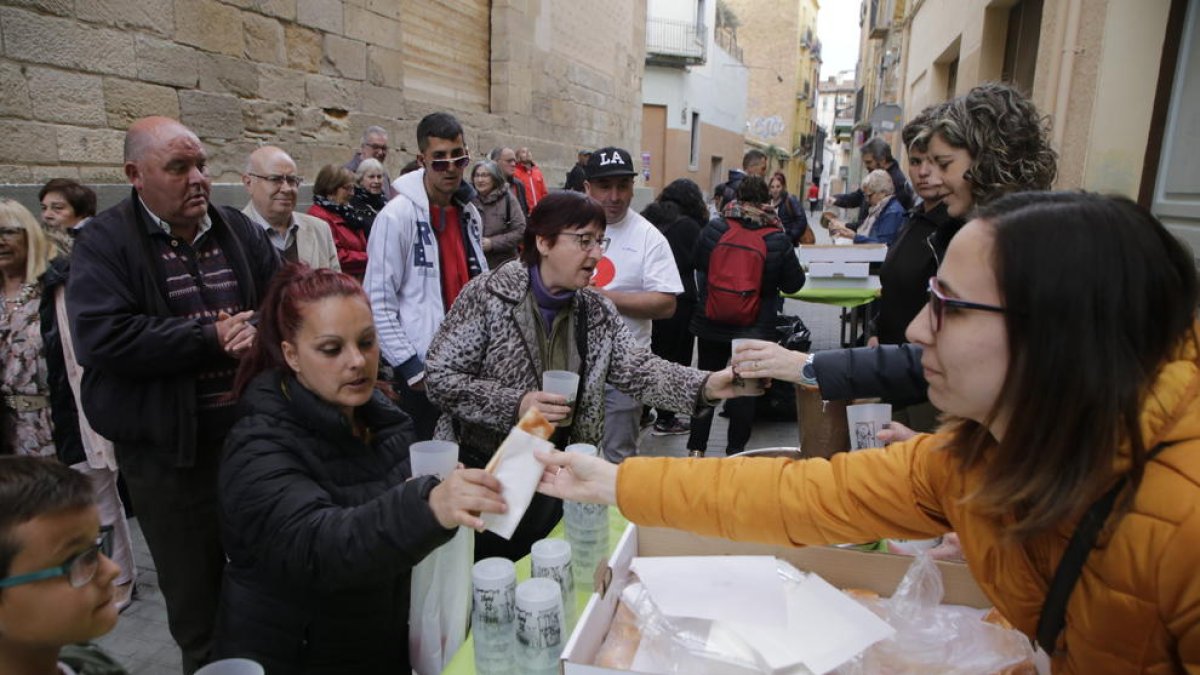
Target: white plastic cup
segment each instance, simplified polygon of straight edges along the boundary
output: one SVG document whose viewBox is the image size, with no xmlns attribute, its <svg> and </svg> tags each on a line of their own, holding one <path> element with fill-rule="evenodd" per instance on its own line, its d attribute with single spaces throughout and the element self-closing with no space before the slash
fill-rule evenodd
<svg viewBox="0 0 1200 675">
<path fill-rule="evenodd" d="M 566 639 L 561 590 L 559 584 L 548 578 L 533 578 L 523 582 L 517 587 L 516 596 L 517 622 L 516 634 L 517 644 L 517 670 L 522 673 L 559 673 L 559 659 Z"/>
<path fill-rule="evenodd" d="M 413 478 L 428 475 L 435 475 L 441 480 L 445 480 L 457 467 L 459 449 L 457 443 L 441 440 L 427 440 L 411 444 L 409 449 L 411 469 Z"/>
<path fill-rule="evenodd" d="M 563 427 L 570 426 L 573 420 L 575 401 L 578 389 L 579 379 L 579 373 L 563 370 L 548 370 L 543 372 L 542 383 L 542 390 L 547 393 L 562 395 L 567 399 L 567 404 L 572 408 L 566 419 L 557 422 L 556 426 Z"/>
<path fill-rule="evenodd" d="M 514 563 L 504 558 L 494 557 L 481 560 L 472 566 L 473 600 L 473 614 L 477 620 L 492 623 L 501 623 L 513 621 L 515 617 L 516 572 Z"/>
<path fill-rule="evenodd" d="M 575 443 L 566 446 L 564 449 L 565 452 L 570 452 L 582 454 L 595 457 L 599 457 L 599 452 L 598 447 L 592 444 L 584 443 Z"/>
<path fill-rule="evenodd" d="M 212 662 L 196 671 L 195 675 L 265 675 L 265 668 L 255 661 L 243 658 L 230 658 Z"/>
<path fill-rule="evenodd" d="M 567 540 L 547 538 L 535 542 L 531 548 L 531 578 L 549 578 L 559 584 L 562 595 L 564 616 L 569 623 L 575 616 L 575 584 L 572 569 L 573 546 Z"/>
<path fill-rule="evenodd" d="M 882 447 L 882 443 L 878 439 L 878 432 L 883 429 L 885 424 L 890 423 L 892 418 L 892 406 L 888 404 L 861 404 L 846 406 L 850 445 L 851 450 Z"/>
<path fill-rule="evenodd" d="M 761 378 L 744 378 L 735 374 L 734 384 L 736 388 L 744 391 L 738 395 L 751 395 L 760 393 L 765 389 L 762 382 Z M 739 338 L 731 340 L 731 363 L 732 361 L 732 355 L 736 355 L 739 350 L 740 345 L 752 341 L 752 339 L 746 338 Z"/>
<path fill-rule="evenodd" d="M 475 672 L 481 675 L 513 675 L 515 666 L 516 626 L 516 571 L 513 562 L 503 558 L 494 557 L 481 560 L 472 567 L 473 598 L 472 621 L 472 631 L 474 646 Z"/>
</svg>

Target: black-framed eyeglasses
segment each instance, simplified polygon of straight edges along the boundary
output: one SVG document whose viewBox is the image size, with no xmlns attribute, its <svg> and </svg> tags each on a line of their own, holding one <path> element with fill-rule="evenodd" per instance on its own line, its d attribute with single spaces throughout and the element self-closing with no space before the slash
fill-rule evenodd
<svg viewBox="0 0 1200 675">
<path fill-rule="evenodd" d="M 365 143 L 364 146 L 372 149 L 376 151 L 381 151 L 386 153 L 389 149 L 389 146 L 385 144 Z"/>
<path fill-rule="evenodd" d="M 1006 313 L 1008 309 L 998 306 L 972 302 L 949 298 L 942 293 L 936 276 L 930 278 L 928 284 L 928 301 L 931 310 L 930 314 L 932 327 L 935 333 L 940 331 L 943 325 L 945 309 L 949 308 L 987 311 L 999 313 Z"/>
<path fill-rule="evenodd" d="M 0 588 L 7 588 L 65 576 L 72 588 L 80 588 L 92 581 L 99 568 L 101 554 L 107 557 L 111 551 L 111 528 L 103 528 L 92 546 L 69 558 L 61 565 L 21 575 L 0 579 Z"/>
<path fill-rule="evenodd" d="M 585 233 L 562 232 L 559 234 L 575 237 L 578 245 L 582 251 L 589 251 L 598 246 L 602 253 L 606 251 L 612 239 L 605 237 L 597 237 L 596 235 Z"/>
<path fill-rule="evenodd" d="M 298 187 L 303 183 L 303 178 L 297 175 L 283 175 L 277 174 L 267 175 L 263 175 L 252 173 L 247 174 L 251 176 L 268 182 L 280 188 L 284 183 L 291 187 Z"/>
<path fill-rule="evenodd" d="M 439 159 L 430 159 L 430 170 L 441 173 L 449 170 L 451 164 L 458 169 L 462 169 L 468 166 L 470 162 L 470 154 L 465 154 L 458 157 Z"/>
</svg>

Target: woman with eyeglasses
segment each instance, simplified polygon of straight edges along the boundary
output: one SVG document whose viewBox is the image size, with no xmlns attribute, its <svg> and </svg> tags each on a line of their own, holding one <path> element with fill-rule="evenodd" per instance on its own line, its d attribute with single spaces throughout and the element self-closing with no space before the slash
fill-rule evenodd
<svg viewBox="0 0 1200 675">
<path fill-rule="evenodd" d="M 361 282 L 365 272 L 368 257 L 367 250 L 367 224 L 350 202 L 356 185 L 355 175 L 349 170 L 339 165 L 329 164 L 320 169 L 313 186 L 313 203 L 308 210 L 307 214 L 320 218 L 329 224 L 337 251 L 341 270 Z"/>
<path fill-rule="evenodd" d="M 476 193 L 471 200 L 478 210 L 483 222 L 483 234 L 482 245 L 489 268 L 493 269 L 517 257 L 519 247 L 523 239 L 526 219 L 519 203 L 507 185 L 502 172 L 495 162 L 485 159 L 475 163 L 471 171 L 471 181 Z"/>
<path fill-rule="evenodd" d="M 930 287 L 930 300 L 908 328 L 908 338 L 923 347 L 922 363 L 932 401 L 948 415 L 940 431 L 881 448 L 806 460 L 737 459 L 720 462 L 633 458 L 617 468 L 571 452 L 541 456 L 547 467 L 539 490 L 555 497 L 617 504 L 631 522 L 735 539 L 789 545 L 819 545 L 886 538 L 929 538 L 957 529 L 968 565 L 984 593 L 1006 619 L 1048 651 L 1055 673 L 1167 673 L 1200 671 L 1200 508 L 1200 339 L 1195 313 L 1200 296 L 1193 255 L 1146 210 L 1126 199 L 1079 193 L 1031 192 L 998 198 L 956 234 Z M 736 510 L 726 499 L 737 494 Z"/>
<path fill-rule="evenodd" d="M 354 173 L 356 179 L 353 194 L 350 200 L 350 204 L 363 223 L 365 233 L 369 237 L 370 227 L 379 211 L 386 205 L 387 201 L 386 191 L 388 187 L 385 183 L 387 173 L 381 162 L 372 158 L 368 158 L 361 161 Z"/>
<path fill-rule="evenodd" d="M 409 672 L 407 629 L 411 567 L 453 536 L 458 526 L 481 527 L 479 512 L 498 513 L 505 507 L 496 478 L 478 469 L 458 469 L 440 482 L 436 476 L 411 477 L 409 446 L 415 440 L 413 422 L 376 388 L 380 348 L 367 296 L 356 280 L 331 270 L 289 265 L 275 277 L 264 298 L 257 342 L 241 363 L 234 386 L 243 414 L 228 434 L 219 479 L 219 504 L 226 563 L 213 650 L 218 658 L 247 657 L 262 663 L 268 672 L 340 675 Z"/>
<path fill-rule="evenodd" d="M 553 440 L 559 448 L 574 443 L 600 444 L 603 428 L 606 383 L 645 403 L 695 415 L 708 410 L 714 401 L 734 395 L 732 371 L 728 368 L 712 374 L 665 361 L 637 345 L 612 304 L 589 284 L 607 245 L 605 213 L 597 201 L 576 192 L 556 192 L 539 202 L 526 226 L 521 258 L 477 278 L 466 286 L 433 339 L 426 361 L 428 395 L 443 410 L 435 436 L 459 443 L 461 460 L 468 466 L 483 467 L 524 412 L 535 407 L 558 428 Z M 509 542 L 486 532 L 476 538 L 476 559 L 497 555 L 515 560 L 527 554 L 532 543 L 548 534 L 561 516 L 561 502 L 539 496 Z M 567 370 L 581 375 L 575 399 L 542 390 L 542 374 L 549 370 Z"/>
<path fill-rule="evenodd" d="M 1028 97 L 1009 85 L 988 82 L 940 106 L 917 138 L 924 139 L 929 174 L 923 181 L 927 190 L 942 193 L 948 218 L 965 219 L 975 210 L 1010 192 L 1051 189 L 1057 172 L 1056 155 L 1050 144 L 1047 122 Z M 919 346 L 909 344 L 826 351 L 812 354 L 790 351 L 769 343 L 755 342 L 734 356 L 735 365 L 748 377 L 768 377 L 818 387 L 824 400 L 882 397 L 897 405 L 909 405 L 927 400 Z M 958 227 L 940 227 L 929 241 L 927 263 L 936 267 Z M 907 292 L 922 294 L 930 272 L 920 271 L 906 275 Z M 886 440 L 895 440 L 894 433 L 906 433 L 898 427 L 885 433 Z"/>
<path fill-rule="evenodd" d="M 796 292 L 804 285 L 805 277 L 788 236 L 770 203 L 769 187 L 761 177 L 747 175 L 737 187 L 736 200 L 725 206 L 724 217 L 712 220 L 702 229 L 695 249 L 693 262 L 696 273 L 697 303 L 690 322 L 691 332 L 697 336 L 698 368 L 710 370 L 721 369 L 729 363 L 734 339 L 770 340 L 775 337 L 779 292 Z M 751 437 L 756 404 L 755 398 L 744 397 L 729 400 L 724 406 L 729 418 L 725 455 L 741 453 Z M 740 281 L 727 269 L 710 268 L 710 264 L 726 267 L 741 266 L 745 263 L 720 253 L 721 249 L 737 250 L 758 244 L 765 256 L 760 264 L 761 276 L 753 280 L 753 288 L 729 288 L 731 281 Z M 758 305 L 752 316 L 737 317 L 714 313 L 724 307 L 719 298 L 736 293 L 744 297 L 749 290 L 757 295 Z M 690 456 L 703 457 L 707 449 L 712 419 L 709 415 L 692 421 L 687 446 Z M 731 239 L 740 235 L 744 240 Z"/>
</svg>

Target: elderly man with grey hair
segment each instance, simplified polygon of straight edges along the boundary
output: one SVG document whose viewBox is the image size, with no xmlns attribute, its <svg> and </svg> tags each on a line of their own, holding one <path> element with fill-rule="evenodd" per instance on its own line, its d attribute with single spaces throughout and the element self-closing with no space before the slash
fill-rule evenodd
<svg viewBox="0 0 1200 675">
<path fill-rule="evenodd" d="M 344 166 L 352 172 L 357 172 L 360 164 L 364 159 L 374 159 L 384 166 L 384 192 L 389 200 L 395 195 L 390 176 L 386 170 L 386 159 L 389 151 L 388 138 L 388 132 L 380 126 L 373 125 L 367 127 L 362 134 L 360 146 L 351 159 Z"/>
<path fill-rule="evenodd" d="M 294 210 L 302 180 L 297 171 L 296 163 L 283 149 L 273 146 L 262 146 L 249 155 L 242 181 L 251 199 L 241 212 L 262 227 L 284 260 L 291 262 L 303 262 L 313 268 L 328 268 L 340 271 L 337 253 L 329 226 L 320 219 Z"/>
<path fill-rule="evenodd" d="M 877 169 L 868 174 L 862 185 L 861 190 L 865 197 L 868 208 L 867 216 L 860 223 L 856 232 L 846 227 L 838 221 L 832 220 L 830 228 L 831 236 L 850 239 L 857 244 L 870 243 L 892 245 L 905 221 L 906 211 L 894 194 L 894 184 L 888 173 L 881 169 Z"/>
</svg>

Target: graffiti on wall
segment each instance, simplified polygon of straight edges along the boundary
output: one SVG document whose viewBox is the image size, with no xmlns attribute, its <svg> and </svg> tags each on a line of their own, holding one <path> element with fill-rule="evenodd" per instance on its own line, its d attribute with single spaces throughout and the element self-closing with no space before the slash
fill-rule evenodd
<svg viewBox="0 0 1200 675">
<path fill-rule="evenodd" d="M 785 124 L 781 117 L 777 115 L 770 116 L 761 116 L 752 118 L 747 121 L 747 132 L 751 135 L 763 140 L 767 140 L 783 134 L 785 130 Z"/>
</svg>

